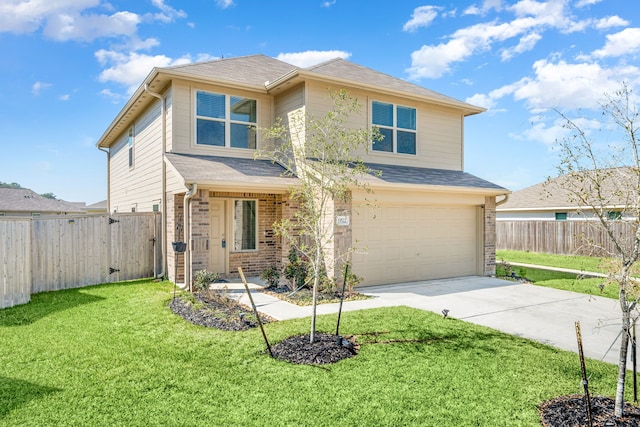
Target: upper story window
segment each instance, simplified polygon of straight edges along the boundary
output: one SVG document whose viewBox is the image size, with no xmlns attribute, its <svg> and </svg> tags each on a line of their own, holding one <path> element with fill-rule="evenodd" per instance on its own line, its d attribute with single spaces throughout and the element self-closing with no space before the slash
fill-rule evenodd
<svg viewBox="0 0 640 427">
<path fill-rule="evenodd" d="M 556 212 L 555 215 L 555 220 L 562 221 L 567 220 L 567 212 Z"/>
<path fill-rule="evenodd" d="M 128 135 L 128 151 L 129 167 L 133 169 L 134 163 L 134 129 L 132 126 L 129 130 Z"/>
<path fill-rule="evenodd" d="M 254 149 L 256 148 L 256 133 L 254 129 L 257 123 L 257 101 L 252 99 L 200 91 L 196 91 L 196 143 L 200 145 Z"/>
<path fill-rule="evenodd" d="M 416 154 L 416 109 L 414 108 L 376 101 L 372 101 L 372 124 L 378 128 L 383 137 L 382 141 L 376 141 L 373 145 L 373 150 L 377 151 L 404 154 Z"/>
</svg>

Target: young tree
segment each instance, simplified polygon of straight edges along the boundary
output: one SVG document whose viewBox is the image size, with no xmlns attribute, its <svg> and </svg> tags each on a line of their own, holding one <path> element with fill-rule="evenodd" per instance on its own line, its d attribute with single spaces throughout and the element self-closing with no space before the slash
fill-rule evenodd
<svg viewBox="0 0 640 427">
<path fill-rule="evenodd" d="M 321 118 L 301 113 L 291 115 L 287 124 L 279 119 L 274 126 L 264 131 L 264 137 L 273 142 L 273 146 L 257 155 L 280 164 L 299 179 L 299 184 L 290 188 L 290 198 L 298 204 L 293 218 L 284 218 L 274 225 L 277 233 L 285 239 L 308 260 L 313 293 L 310 341 L 314 343 L 316 330 L 316 314 L 318 289 L 327 272 L 326 262 L 335 263 L 347 253 L 336 254 L 332 245 L 335 219 L 331 213 L 336 203 L 350 201 L 352 188 L 367 188 L 362 179 L 369 171 L 358 155 L 366 150 L 370 141 L 380 140 L 379 132 L 375 129 L 361 128 L 350 128 L 347 124 L 350 115 L 360 111 L 361 105 L 343 89 L 330 93 L 334 106 Z"/>
<path fill-rule="evenodd" d="M 605 96 L 601 106 L 601 118 L 581 118 L 571 119 L 563 113 L 558 111 L 570 136 L 558 141 L 560 163 L 558 170 L 562 176 L 560 185 L 580 208 L 583 217 L 594 219 L 590 223 L 608 236 L 614 249 L 603 254 L 604 248 L 592 246 L 593 250 L 616 260 L 610 268 L 608 281 L 618 286 L 622 325 L 614 416 L 623 417 L 626 365 L 631 324 L 637 319 L 638 283 L 632 279 L 640 254 L 640 153 L 638 145 L 638 114 L 637 101 L 629 87 L 624 83 L 619 91 Z M 620 225 L 628 224 L 629 232 L 620 232 Z M 598 129 L 597 134 L 589 129 Z"/>
</svg>

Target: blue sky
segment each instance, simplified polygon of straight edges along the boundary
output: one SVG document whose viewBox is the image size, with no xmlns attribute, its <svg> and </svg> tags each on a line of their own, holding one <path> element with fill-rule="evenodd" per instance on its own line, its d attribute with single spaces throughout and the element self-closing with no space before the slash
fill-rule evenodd
<svg viewBox="0 0 640 427">
<path fill-rule="evenodd" d="M 98 0 L 1 0 L 0 9 L 0 181 L 17 182 L 40 193 L 51 192 L 65 200 L 92 203 L 106 199 L 106 155 L 94 147 L 99 137 L 152 67 L 261 53 L 304 67 L 338 56 L 488 109 L 485 113 L 467 118 L 465 132 L 465 170 L 515 191 L 537 183 L 554 174 L 558 158 L 552 143 L 564 134 L 556 110 L 595 109 L 604 94 L 614 92 L 624 80 L 637 92 L 640 87 L 640 9 L 630 0 L 411 1 L 341 0 L 197 0 L 187 1 L 165 0 L 108 1 Z"/>
</svg>

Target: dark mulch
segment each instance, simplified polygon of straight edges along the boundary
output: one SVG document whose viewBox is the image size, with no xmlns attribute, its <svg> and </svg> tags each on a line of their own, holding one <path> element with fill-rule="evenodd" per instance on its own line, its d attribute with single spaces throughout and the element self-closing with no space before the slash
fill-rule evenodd
<svg viewBox="0 0 640 427">
<path fill-rule="evenodd" d="M 240 331 L 254 328 L 258 326 L 254 313 L 252 309 L 220 293 L 210 291 L 205 293 L 196 293 L 192 294 L 196 301 L 196 304 L 192 303 L 188 298 L 181 296 L 176 297 L 170 302 L 169 307 L 173 312 L 188 321 L 197 325 L 229 331 Z M 260 318 L 263 323 L 268 323 L 275 320 L 270 317 L 260 313 Z"/>
<path fill-rule="evenodd" d="M 321 365 L 335 363 L 341 360 L 354 356 L 358 353 L 359 347 L 356 343 L 354 337 L 342 337 L 326 333 L 316 333 L 314 343 L 310 343 L 310 334 L 289 337 L 281 342 L 272 346 L 272 352 L 275 358 L 297 364 Z"/>
<path fill-rule="evenodd" d="M 285 286 L 280 286 L 276 287 L 272 286 L 265 289 L 263 292 L 267 294 L 288 302 L 301 306 L 306 306 L 312 304 L 313 293 L 311 289 L 305 288 L 292 292 L 290 288 Z M 336 291 L 334 292 L 318 292 L 317 297 L 317 301 L 319 304 L 326 303 L 332 303 L 339 302 L 341 298 L 341 292 Z M 356 291 L 346 291 L 344 297 L 344 301 L 350 301 L 366 299 L 370 299 L 370 296 L 362 294 Z"/>
<path fill-rule="evenodd" d="M 580 427 L 589 426 L 587 414 L 584 402 L 584 396 L 580 395 L 570 395 L 568 396 L 562 396 L 545 402 L 540 406 L 540 410 L 543 426 L 548 427 Z M 640 427 L 640 408 L 625 402 L 624 417 L 617 419 L 613 416 L 615 400 L 609 397 L 595 396 L 591 398 L 591 410 L 594 427 L 616 426 L 635 427 Z"/>
</svg>

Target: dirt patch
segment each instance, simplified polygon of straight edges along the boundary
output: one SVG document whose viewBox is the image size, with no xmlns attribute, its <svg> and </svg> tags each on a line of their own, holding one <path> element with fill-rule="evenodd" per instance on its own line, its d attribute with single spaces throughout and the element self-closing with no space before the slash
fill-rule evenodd
<svg viewBox="0 0 640 427">
<path fill-rule="evenodd" d="M 326 333 L 316 333 L 314 342 L 310 344 L 310 334 L 289 337 L 281 342 L 272 346 L 272 352 L 275 358 L 293 363 L 300 364 L 321 365 L 335 363 L 341 360 L 357 355 L 359 348 L 353 337 L 339 336 Z"/>
<path fill-rule="evenodd" d="M 258 325 L 255 316 L 254 311 L 250 308 L 219 292 L 211 291 L 200 293 L 184 294 L 175 298 L 169 303 L 169 307 L 173 312 L 189 322 L 197 325 L 229 331 L 241 331 L 257 327 Z M 260 313 L 260 318 L 263 323 L 268 323 L 276 320 L 268 316 Z"/>
<path fill-rule="evenodd" d="M 543 403 L 540 408 L 542 423 L 544 427 L 584 427 L 589 426 L 587 414 L 584 401 L 584 396 L 580 395 L 570 395 L 556 398 Z M 615 400 L 608 397 L 596 396 L 591 398 L 591 410 L 594 427 L 616 426 L 635 427 L 640 427 L 640 408 L 625 402 L 624 417 L 616 419 L 614 416 L 614 408 Z"/>
</svg>

